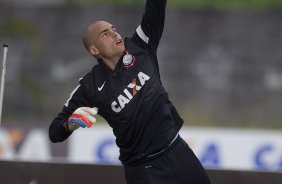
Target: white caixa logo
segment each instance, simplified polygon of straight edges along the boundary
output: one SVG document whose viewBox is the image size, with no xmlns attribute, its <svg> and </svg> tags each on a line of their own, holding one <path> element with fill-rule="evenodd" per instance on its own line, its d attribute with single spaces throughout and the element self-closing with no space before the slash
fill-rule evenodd
<svg viewBox="0 0 282 184">
<path fill-rule="evenodd" d="M 139 72 L 137 76 L 139 78 L 134 78 L 130 84 L 128 85 L 126 89 L 124 89 L 123 94 L 120 94 L 117 99 L 118 100 L 113 101 L 111 105 L 113 111 L 117 113 L 119 113 L 133 98 L 137 93 L 137 92 L 141 90 L 141 89 L 150 78 L 149 76 L 142 72 Z M 137 79 L 139 80 L 141 86 L 137 85 Z M 129 92 L 129 89 L 132 89 L 130 90 Z M 131 92 L 130 92 L 131 90 L 133 91 Z"/>
</svg>

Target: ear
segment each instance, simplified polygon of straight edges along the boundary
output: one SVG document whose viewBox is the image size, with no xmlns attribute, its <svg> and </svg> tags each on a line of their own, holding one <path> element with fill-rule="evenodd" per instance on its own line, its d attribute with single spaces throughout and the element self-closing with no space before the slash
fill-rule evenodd
<svg viewBox="0 0 282 184">
<path fill-rule="evenodd" d="M 92 56 L 97 56 L 99 54 L 99 50 L 93 45 L 91 46 L 90 46 L 89 50 L 88 50 L 90 54 L 94 55 Z"/>
</svg>

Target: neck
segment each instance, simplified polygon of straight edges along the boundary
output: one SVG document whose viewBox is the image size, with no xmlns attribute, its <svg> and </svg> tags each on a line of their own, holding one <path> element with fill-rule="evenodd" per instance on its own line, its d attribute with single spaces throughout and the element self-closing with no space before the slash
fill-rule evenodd
<svg viewBox="0 0 282 184">
<path fill-rule="evenodd" d="M 121 56 L 117 56 L 110 58 L 106 58 L 102 57 L 100 58 L 104 61 L 102 61 L 110 70 L 114 71 L 115 68 L 118 63 L 119 60 Z"/>
</svg>

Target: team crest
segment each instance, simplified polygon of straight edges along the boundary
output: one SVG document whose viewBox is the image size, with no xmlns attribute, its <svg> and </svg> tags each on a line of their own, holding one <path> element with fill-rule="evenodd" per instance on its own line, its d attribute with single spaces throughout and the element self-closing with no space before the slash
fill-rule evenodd
<svg viewBox="0 0 282 184">
<path fill-rule="evenodd" d="M 125 54 L 123 57 L 123 63 L 126 69 L 127 68 L 128 68 L 134 65 L 135 63 L 135 57 L 133 55 L 129 54 L 127 50 L 126 49 Z"/>
</svg>

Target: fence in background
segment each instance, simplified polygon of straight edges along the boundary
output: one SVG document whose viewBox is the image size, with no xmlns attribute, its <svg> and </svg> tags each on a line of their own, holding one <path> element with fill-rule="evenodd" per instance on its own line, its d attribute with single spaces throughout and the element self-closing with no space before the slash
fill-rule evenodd
<svg viewBox="0 0 282 184">
<path fill-rule="evenodd" d="M 168 91 L 172 100 L 181 113 L 186 123 L 196 125 L 200 124 L 204 125 L 262 127 L 281 127 L 282 116 L 280 109 L 282 109 L 282 67 L 281 63 L 282 33 L 281 12 L 277 11 L 262 12 L 240 11 L 236 12 L 220 11 L 195 11 L 179 8 L 168 8 L 166 18 L 165 28 L 158 52 L 161 72 L 163 83 Z M 81 42 L 81 35 L 91 22 L 102 19 L 113 23 L 124 37 L 132 35 L 139 23 L 143 12 L 143 7 L 115 7 L 111 6 L 91 7 L 22 7 L 0 10 L 0 40 L 6 40 L 10 47 L 7 69 L 7 78 L 5 90 L 3 115 L 4 121 L 23 121 L 50 120 L 62 107 L 71 92 L 76 87 L 79 78 L 84 76 L 96 62 L 85 50 Z"/>
</svg>

